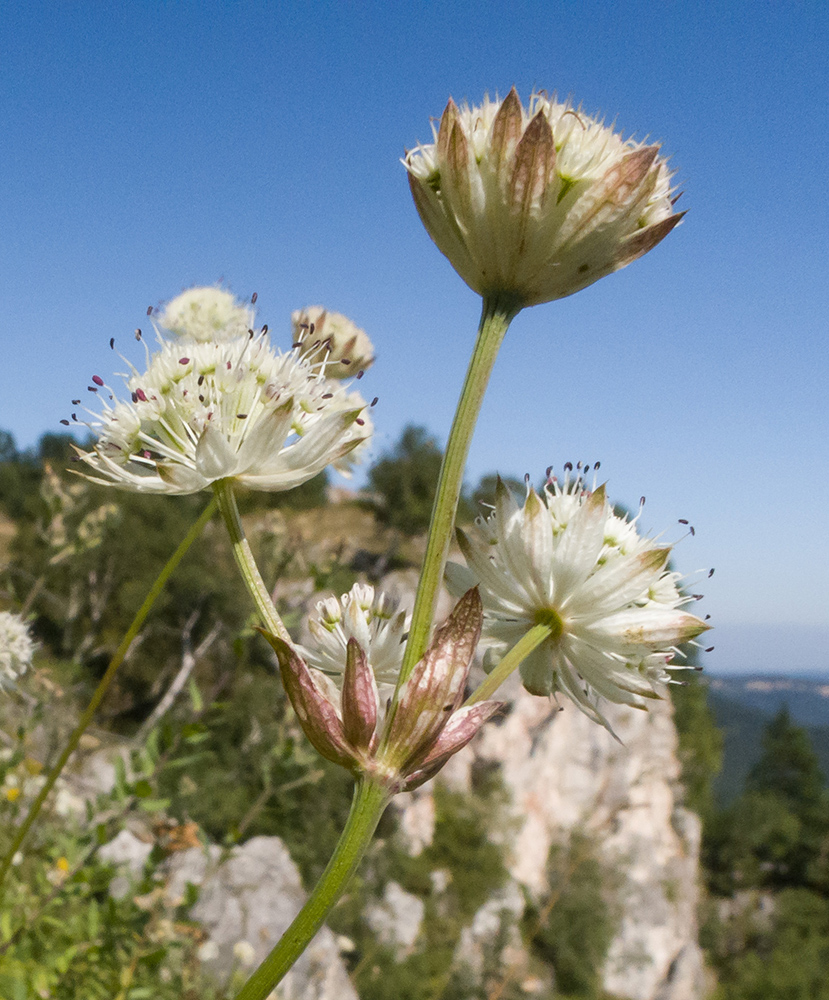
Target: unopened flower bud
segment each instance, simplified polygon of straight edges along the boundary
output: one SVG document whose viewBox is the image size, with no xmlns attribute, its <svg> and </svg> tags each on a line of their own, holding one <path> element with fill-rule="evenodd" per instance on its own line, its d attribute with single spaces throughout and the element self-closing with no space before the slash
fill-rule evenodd
<svg viewBox="0 0 829 1000">
<path fill-rule="evenodd" d="M 502 102 L 485 99 L 480 107 L 458 106 L 450 99 L 430 144 L 420 144 L 404 158 L 417 211 L 431 237 L 469 286 L 480 294 L 505 297 L 521 308 L 564 297 L 623 267 L 651 249 L 673 229 L 683 215 L 673 213 L 671 174 L 657 144 L 648 146 L 624 139 L 600 122 L 539 92 L 532 95 L 525 110 L 514 88 Z"/>
</svg>

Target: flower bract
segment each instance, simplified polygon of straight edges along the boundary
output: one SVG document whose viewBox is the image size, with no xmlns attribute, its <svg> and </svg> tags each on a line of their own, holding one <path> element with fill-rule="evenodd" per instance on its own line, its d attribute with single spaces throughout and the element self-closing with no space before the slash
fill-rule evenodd
<svg viewBox="0 0 829 1000">
<path fill-rule="evenodd" d="M 271 346 L 265 328 L 254 334 L 230 308 L 223 309 L 230 325 L 219 330 L 213 339 L 160 339 L 160 348 L 148 358 L 146 372 L 133 371 L 125 377 L 129 400 L 121 401 L 101 391 L 104 410 L 87 424 L 98 437 L 93 450 L 78 455 L 94 471 L 91 480 L 140 492 L 178 494 L 194 493 L 221 479 L 232 479 L 251 489 L 281 491 L 302 484 L 330 465 L 347 474 L 351 463 L 350 453 L 370 436 L 372 427 L 364 399 L 337 380 L 326 378 L 323 369 L 293 352 L 277 353 Z M 96 375 L 94 389 L 108 389 Z M 192 322 L 181 327 L 192 335 Z"/>
<path fill-rule="evenodd" d="M 450 757 L 463 748 L 502 705 L 490 700 L 461 708 L 466 681 L 481 631 L 482 611 L 478 590 L 473 589 L 463 596 L 446 622 L 437 629 L 429 647 L 401 688 L 395 710 L 386 715 L 378 693 L 377 678 L 364 649 L 352 635 L 348 639 L 344 650 L 341 688 L 325 674 L 305 662 L 298 650 L 274 635 L 265 634 L 277 654 L 284 687 L 307 738 L 321 755 L 358 775 L 369 775 L 394 793 L 413 789 L 432 777 Z"/>
<path fill-rule="evenodd" d="M 550 634 L 520 665 L 524 686 L 535 695 L 567 694 L 588 716 L 606 725 L 598 699 L 644 708 L 669 678 L 678 645 L 691 641 L 709 626 L 681 608 L 688 600 L 677 587 L 678 575 L 668 568 L 670 548 L 639 534 L 636 522 L 616 514 L 606 498 L 604 486 L 589 491 L 580 475 L 571 481 L 569 474 L 562 485 L 551 479 L 540 496 L 531 488 L 522 507 L 500 481 L 495 506 L 489 517 L 479 519 L 471 533 L 457 532 L 467 567 L 451 564 L 447 571 L 452 588 L 459 590 L 474 582 L 479 585 L 485 612 L 484 636 L 492 643 L 486 661 L 497 660 L 537 624 L 547 626 Z"/>
<path fill-rule="evenodd" d="M 503 101 L 485 99 L 481 106 L 456 105 L 451 98 L 437 126 L 433 126 L 433 143 L 417 145 L 404 159 L 416 207 L 430 236 L 471 288 L 482 295 L 504 296 L 520 307 L 565 297 L 623 267 L 651 249 L 669 233 L 683 216 L 674 213 L 670 171 L 657 146 L 626 140 L 601 122 L 542 93 L 534 93 L 525 109 L 514 88 Z"/>
</svg>

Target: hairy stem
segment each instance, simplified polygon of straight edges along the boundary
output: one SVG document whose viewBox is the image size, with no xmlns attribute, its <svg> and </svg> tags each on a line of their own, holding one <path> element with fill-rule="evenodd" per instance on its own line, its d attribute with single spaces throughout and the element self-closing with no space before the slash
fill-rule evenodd
<svg viewBox="0 0 829 1000">
<path fill-rule="evenodd" d="M 179 563 L 215 512 L 217 502 L 211 501 L 174 552 L 157 577 L 110 662 L 87 707 L 40 791 L 32 803 L 24 820 L 18 829 L 10 848 L 0 865 L 0 888 L 14 857 L 36 819 L 47 797 L 92 720 L 129 648 L 141 629 L 152 607 Z"/>
<path fill-rule="evenodd" d="M 243 528 L 231 480 L 223 479 L 214 483 L 214 490 L 221 514 L 231 539 L 234 555 L 244 581 L 266 628 L 284 641 L 290 644 L 292 640 L 274 605 L 269 592 L 260 573 Z"/>
<path fill-rule="evenodd" d="M 238 993 L 236 1000 L 265 1000 L 307 947 L 342 894 L 359 864 L 370 842 L 380 818 L 390 800 L 388 789 L 363 778 L 357 785 L 348 820 L 335 850 L 321 878 L 297 916 L 278 943 Z"/>
</svg>

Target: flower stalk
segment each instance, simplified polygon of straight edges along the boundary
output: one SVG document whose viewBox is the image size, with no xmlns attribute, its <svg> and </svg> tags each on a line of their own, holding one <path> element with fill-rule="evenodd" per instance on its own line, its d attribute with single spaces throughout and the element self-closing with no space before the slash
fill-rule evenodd
<svg viewBox="0 0 829 1000">
<path fill-rule="evenodd" d="M 491 373 L 503 338 L 512 320 L 521 309 L 521 303 L 511 296 L 489 295 L 484 298 L 477 338 L 457 407 L 441 468 L 428 536 L 427 546 L 416 595 L 411 625 L 396 695 L 424 652 L 428 643 L 437 592 L 441 582 L 452 535 L 469 447 Z"/>
<path fill-rule="evenodd" d="M 221 479 L 213 485 L 214 492 L 219 510 L 230 537 L 234 555 L 242 577 L 266 628 L 287 643 L 291 642 L 290 636 L 276 609 L 260 573 L 242 525 L 232 481 L 228 479 Z"/>
<path fill-rule="evenodd" d="M 0 865 L 0 891 L 13 859 L 39 814 L 45 801 L 92 720 L 127 652 L 138 634 L 155 602 L 163 590 L 168 580 L 192 545 L 216 511 L 216 502 L 212 499 L 174 552 L 157 577 L 110 662 L 89 703 L 37 796 L 33 801 L 25 818 L 18 829 L 10 847 Z"/>
<path fill-rule="evenodd" d="M 347 822 L 333 854 L 321 878 L 297 916 L 275 947 L 236 996 L 236 1000 L 265 1000 L 307 947 L 342 894 L 356 870 L 370 843 L 378 823 L 391 798 L 391 792 L 380 783 L 365 779 L 358 782 Z"/>
<path fill-rule="evenodd" d="M 500 661 L 495 668 L 465 702 L 464 707 L 474 705 L 489 699 L 494 693 L 520 665 L 526 657 L 545 642 L 553 634 L 550 625 L 538 624 L 525 633 L 521 638 Z"/>
</svg>

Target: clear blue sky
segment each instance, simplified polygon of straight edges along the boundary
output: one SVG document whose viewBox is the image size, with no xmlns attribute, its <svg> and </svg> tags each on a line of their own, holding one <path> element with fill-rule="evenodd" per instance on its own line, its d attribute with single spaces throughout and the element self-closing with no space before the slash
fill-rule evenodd
<svg viewBox="0 0 829 1000">
<path fill-rule="evenodd" d="M 633 506 L 646 494 L 645 527 L 678 538 L 677 518 L 691 518 L 698 533 L 680 544 L 676 560 L 683 571 L 714 565 L 717 574 L 702 588 L 723 644 L 707 661 L 710 669 L 829 669 L 827 394 L 829 87 L 829 6 L 821 2 L 531 2 L 369 3 L 12 3 L 4 6 L 0 50 L 3 138 L 0 156 L 1 422 L 24 448 L 64 418 L 94 372 L 107 376 L 119 365 L 106 346 L 112 335 L 127 354 L 147 309 L 190 285 L 223 281 L 240 296 L 259 293 L 259 317 L 287 337 L 290 310 L 317 302 L 348 314 L 373 336 L 379 360 L 362 385 L 379 398 L 375 454 L 392 444 L 407 421 L 421 422 L 444 440 L 478 319 L 478 302 L 431 243 L 416 216 L 399 159 L 405 147 L 430 137 L 429 118 L 440 114 L 449 95 L 474 101 L 516 85 L 525 100 L 533 86 L 567 95 L 631 133 L 663 140 L 685 189 L 686 222 L 649 256 L 569 299 L 528 310 L 515 321 L 496 369 L 470 459 L 469 480 L 491 470 L 534 476 L 571 458 L 601 459 L 612 496 Z"/>
</svg>

